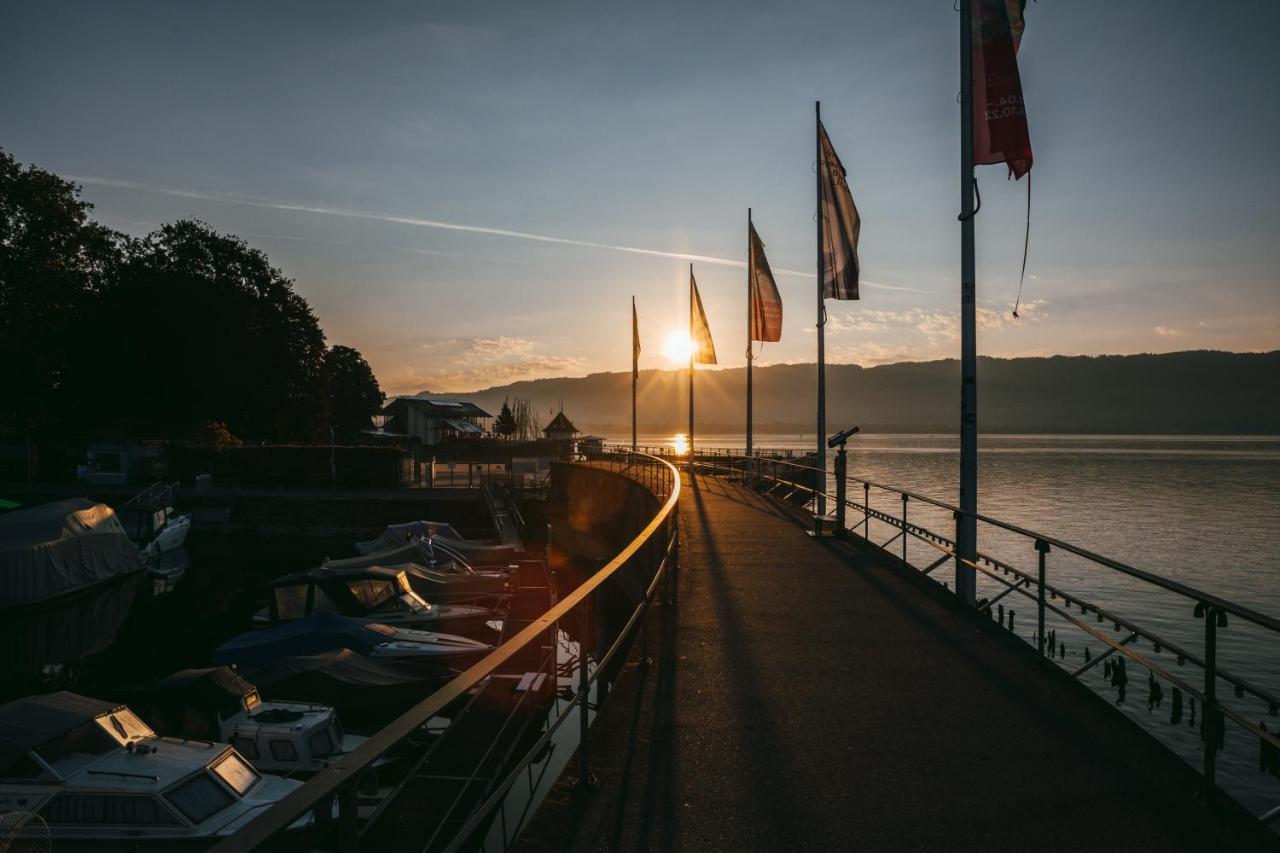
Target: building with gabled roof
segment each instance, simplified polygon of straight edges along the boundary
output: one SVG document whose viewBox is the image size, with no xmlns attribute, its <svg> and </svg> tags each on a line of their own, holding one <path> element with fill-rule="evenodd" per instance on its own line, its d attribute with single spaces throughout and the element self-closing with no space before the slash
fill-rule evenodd
<svg viewBox="0 0 1280 853">
<path fill-rule="evenodd" d="M 561 410 L 543 430 L 545 437 L 550 441 L 572 441 L 575 435 L 580 432 L 565 415 Z"/>
<path fill-rule="evenodd" d="M 387 420 L 383 427 L 384 432 L 397 434 L 424 445 L 433 445 L 459 439 L 474 439 L 484 437 L 489 431 L 487 422 L 494 417 L 471 402 L 418 395 L 393 397 L 382 409 Z"/>
</svg>

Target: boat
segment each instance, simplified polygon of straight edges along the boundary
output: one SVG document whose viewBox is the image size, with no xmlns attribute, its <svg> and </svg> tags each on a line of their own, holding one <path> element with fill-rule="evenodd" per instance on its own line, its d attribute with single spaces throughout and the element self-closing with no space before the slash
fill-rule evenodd
<svg viewBox="0 0 1280 853">
<path fill-rule="evenodd" d="M 501 617 L 490 608 L 471 605 L 429 603 L 414 592 L 404 570 L 374 566 L 367 568 L 343 569 L 317 568 L 284 576 L 272 581 L 267 593 L 267 605 L 253 616 L 254 627 L 266 627 L 302 618 L 314 612 L 329 611 L 343 614 L 363 622 L 375 622 L 395 627 L 440 629 L 455 632 L 485 628 L 485 624 Z"/>
<path fill-rule="evenodd" d="M 345 648 L 377 660 L 388 660 L 423 665 L 452 666 L 478 657 L 492 650 L 492 645 L 456 635 L 400 628 L 378 623 L 367 623 L 328 611 L 318 611 L 300 619 L 269 628 L 252 630 L 227 641 L 214 651 L 213 661 L 216 665 L 233 664 L 245 669 L 263 667 L 280 658 L 299 655 L 311 655 Z"/>
<path fill-rule="evenodd" d="M 393 551 L 420 540 L 426 543 L 423 549 L 431 553 L 438 549 L 443 552 L 443 556 L 463 565 L 480 566 L 487 568 L 509 568 L 512 562 L 519 558 L 521 552 L 515 545 L 503 544 L 494 540 L 468 539 L 446 522 L 416 521 L 389 525 L 377 539 L 355 543 L 355 548 L 360 555 L 376 554 Z"/>
<path fill-rule="evenodd" d="M 346 734 L 333 707 L 311 702 L 263 701 L 256 686 L 226 666 L 182 670 L 160 681 L 148 693 L 147 721 L 160 733 L 180 737 L 212 740 L 229 743 L 260 771 L 290 775 L 315 773 L 366 740 L 362 737 Z"/>
<path fill-rule="evenodd" d="M 0 706 L 0 812 L 31 812 L 42 820 L 56 849 L 76 842 L 100 849 L 115 842 L 129 849 L 204 846 L 235 831 L 300 786 L 300 782 L 258 772 L 236 749 L 225 743 L 160 737 L 126 706 L 64 691 L 17 700 Z M 294 823 L 294 829 L 309 825 L 314 819 L 309 815 Z"/>
<path fill-rule="evenodd" d="M 279 658 L 260 668 L 242 670 L 264 695 L 275 700 L 299 700 L 318 701 L 335 707 L 348 730 L 375 731 L 410 708 L 454 676 L 451 670 L 430 671 L 421 667 L 385 659 L 373 659 L 344 648 L 311 655 L 294 655 Z"/>
<path fill-rule="evenodd" d="M 460 540 L 464 538 L 452 525 L 446 522 L 435 522 L 422 520 L 388 525 L 380 536 L 371 540 L 356 542 L 354 546 L 358 554 L 363 555 L 396 549 L 413 540 L 438 536 Z"/>
<path fill-rule="evenodd" d="M 39 604 L 91 589 L 140 571 L 144 568 L 138 552 L 111 507 L 82 498 L 73 498 L 0 515 L 0 608 Z"/>
</svg>

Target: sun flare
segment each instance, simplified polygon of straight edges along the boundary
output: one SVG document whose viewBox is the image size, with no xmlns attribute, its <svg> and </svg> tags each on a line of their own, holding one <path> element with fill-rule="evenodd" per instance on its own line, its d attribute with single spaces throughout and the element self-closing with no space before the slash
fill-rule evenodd
<svg viewBox="0 0 1280 853">
<path fill-rule="evenodd" d="M 675 363 L 687 363 L 693 352 L 694 345 L 689 335 L 685 332 L 676 330 L 669 333 L 665 339 L 663 346 L 664 355 L 671 361 Z"/>
</svg>

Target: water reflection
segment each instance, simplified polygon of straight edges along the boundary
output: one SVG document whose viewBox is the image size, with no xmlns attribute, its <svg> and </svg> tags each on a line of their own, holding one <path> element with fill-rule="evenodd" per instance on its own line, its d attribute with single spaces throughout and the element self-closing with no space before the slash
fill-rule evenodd
<svg viewBox="0 0 1280 853">
<path fill-rule="evenodd" d="M 676 455 L 683 456 L 689 454 L 689 442 L 687 434 L 679 433 L 669 439 L 670 445 Z M 660 443 L 667 444 L 665 439 Z"/>
</svg>

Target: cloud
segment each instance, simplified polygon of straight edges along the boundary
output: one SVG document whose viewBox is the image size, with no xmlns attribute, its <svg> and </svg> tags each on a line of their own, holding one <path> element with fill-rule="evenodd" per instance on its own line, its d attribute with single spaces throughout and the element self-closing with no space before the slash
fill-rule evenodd
<svg viewBox="0 0 1280 853">
<path fill-rule="evenodd" d="M 72 175 L 67 179 L 85 184 L 123 189 L 265 209 L 365 220 L 563 245 L 740 268 L 747 267 L 743 260 L 569 238 L 501 228 L 450 222 L 386 213 L 362 211 L 339 207 L 317 206 L 285 201 L 260 198 L 239 194 L 195 191 L 112 178 Z M 897 285 L 891 285 L 862 280 L 861 284 L 869 288 L 932 295 L 937 292 Z M 773 272 L 778 275 L 814 279 L 815 273 L 774 267 Z M 397 246 L 408 251 L 453 257 L 473 257 Z M 308 239 L 277 236 L 283 239 Z M 504 259 L 485 259 L 508 262 Z"/>
<path fill-rule="evenodd" d="M 829 359 L 829 363 L 859 364 L 866 367 L 884 364 L 920 360 L 921 354 L 917 348 L 881 344 L 872 341 L 855 345 L 831 348 Z"/>
<path fill-rule="evenodd" d="M 914 308 L 899 311 L 870 309 L 859 309 L 837 313 L 829 313 L 827 329 L 831 333 L 895 331 L 920 333 L 930 346 L 959 340 L 960 318 L 957 312 Z M 979 307 L 976 312 L 976 327 L 982 331 L 992 331 L 1014 326 L 1021 322 L 1036 323 L 1044 317 L 1045 300 L 1034 300 L 1023 304 L 1020 309 L 1020 319 L 1014 320 L 1010 313 Z"/>
<path fill-rule="evenodd" d="M 1180 336 L 1184 333 L 1182 331 L 1174 328 L 1161 325 L 1157 325 L 1152 329 L 1156 334 L 1163 337 L 1175 337 Z"/>
<path fill-rule="evenodd" d="M 563 376 L 581 375 L 586 372 L 584 359 L 542 353 L 535 342 L 521 338 L 500 336 L 491 338 L 452 338 L 427 341 L 418 347 L 415 356 L 425 362 L 422 366 L 411 364 L 390 372 L 383 380 L 384 389 L 391 394 L 409 394 L 427 390 L 434 392 L 464 392 L 518 381 Z"/>
</svg>

